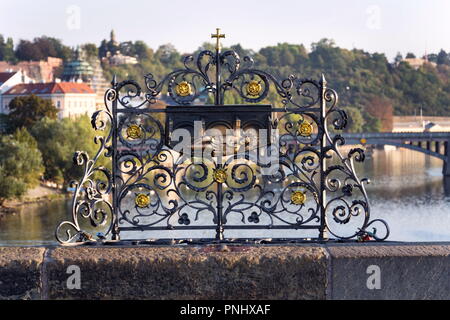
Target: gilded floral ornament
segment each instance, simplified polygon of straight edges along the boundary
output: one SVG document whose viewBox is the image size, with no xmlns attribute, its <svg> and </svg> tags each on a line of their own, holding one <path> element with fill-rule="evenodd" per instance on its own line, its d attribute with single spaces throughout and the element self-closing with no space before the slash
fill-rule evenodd
<svg viewBox="0 0 450 320">
<path fill-rule="evenodd" d="M 223 169 L 215 169 L 213 175 L 214 181 L 216 181 L 218 183 L 225 183 L 225 182 L 227 178 L 227 174 L 225 170 Z"/>
<path fill-rule="evenodd" d="M 192 93 L 191 85 L 186 81 L 183 81 L 178 84 L 177 85 L 175 89 L 177 95 L 183 97 L 185 97 L 191 95 Z"/>
<path fill-rule="evenodd" d="M 251 96 L 259 96 L 262 90 L 262 86 L 261 85 L 258 81 L 254 80 L 251 80 L 247 85 L 247 94 Z"/>
<path fill-rule="evenodd" d="M 137 207 L 141 208 L 145 208 L 149 206 L 150 202 L 150 197 L 148 194 L 144 194 L 142 193 L 137 195 L 135 199 L 135 203 Z"/>
<path fill-rule="evenodd" d="M 292 193 L 291 198 L 291 203 L 295 205 L 303 205 L 306 201 L 306 196 L 303 192 L 299 191 L 296 191 Z"/>
<path fill-rule="evenodd" d="M 308 137 L 313 133 L 313 127 L 311 123 L 307 122 L 302 122 L 299 128 L 299 133 L 301 136 Z"/>
<path fill-rule="evenodd" d="M 127 137 L 131 139 L 138 139 L 142 137 L 142 132 L 141 128 L 137 125 L 135 124 L 131 124 L 126 130 Z"/>
</svg>

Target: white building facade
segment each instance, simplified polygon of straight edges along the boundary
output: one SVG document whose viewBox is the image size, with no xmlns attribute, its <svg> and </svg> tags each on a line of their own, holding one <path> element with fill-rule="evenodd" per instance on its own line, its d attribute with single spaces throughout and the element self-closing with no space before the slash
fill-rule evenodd
<svg viewBox="0 0 450 320">
<path fill-rule="evenodd" d="M 81 83 L 59 82 L 61 83 L 28 84 L 19 84 L 13 87 L 4 93 L 2 101 L 4 113 L 9 113 L 9 104 L 14 98 L 22 96 L 35 95 L 41 98 L 51 100 L 53 104 L 58 110 L 58 118 L 60 119 L 68 117 L 73 118 L 86 114 L 89 115 L 96 111 L 96 94 L 88 85 Z"/>
<path fill-rule="evenodd" d="M 2 98 L 3 94 L 13 87 L 18 84 L 25 83 L 34 83 L 35 81 L 27 76 L 22 70 L 18 70 L 20 71 L 8 72 L 0 72 L 0 113 L 7 113 L 7 110 L 5 110 L 5 104 L 3 103 Z"/>
</svg>

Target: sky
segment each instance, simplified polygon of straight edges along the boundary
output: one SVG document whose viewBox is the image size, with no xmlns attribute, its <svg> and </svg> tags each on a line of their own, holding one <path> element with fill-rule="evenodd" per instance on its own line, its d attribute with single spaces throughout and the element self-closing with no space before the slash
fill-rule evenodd
<svg viewBox="0 0 450 320">
<path fill-rule="evenodd" d="M 312 43 L 324 38 L 333 39 L 338 46 L 349 49 L 356 48 L 371 52 L 382 52 L 391 60 L 399 51 L 404 55 L 409 51 L 421 57 L 424 53 L 438 52 L 441 48 L 450 52 L 450 0 L 296 0 L 228 0 L 214 1 L 196 0 L 192 1 L 180 0 L 57 0 L 1 0 L 0 13 L 0 33 L 15 40 L 28 39 L 43 35 L 59 38 L 67 45 L 73 46 L 89 42 L 99 44 L 102 39 L 109 38 L 111 28 L 115 30 L 118 41 L 142 40 L 155 50 L 162 44 L 171 43 L 182 53 L 193 52 L 204 42 L 211 41 L 210 36 L 219 27 L 226 36 L 222 43 L 227 46 L 239 43 L 245 48 L 258 50 L 262 47 L 284 42 L 302 44 L 309 48 Z"/>
</svg>

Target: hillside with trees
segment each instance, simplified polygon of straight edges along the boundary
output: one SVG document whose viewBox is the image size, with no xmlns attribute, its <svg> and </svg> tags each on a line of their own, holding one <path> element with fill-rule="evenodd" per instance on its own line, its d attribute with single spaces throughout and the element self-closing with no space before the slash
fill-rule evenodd
<svg viewBox="0 0 450 320">
<path fill-rule="evenodd" d="M 428 54 L 427 59 L 431 62 L 415 69 L 399 55 L 390 63 L 384 54 L 367 52 L 357 49 L 350 50 L 337 47 L 332 40 L 325 39 L 313 44 L 309 51 L 304 45 L 283 43 L 263 48 L 256 53 L 237 44 L 223 50 L 234 49 L 242 58 L 247 55 L 254 57 L 256 67 L 266 70 L 282 79 L 294 74 L 301 78 L 320 78 L 321 72 L 326 75 L 329 87 L 334 88 L 340 94 L 340 105 L 349 114 L 350 130 L 355 132 L 368 131 L 388 131 L 392 129 L 392 115 L 412 115 L 422 110 L 424 115 L 435 116 L 450 116 L 450 54 L 442 50 L 436 54 Z M 0 206 L 5 199 L 21 196 L 41 178 L 65 185 L 81 174 L 80 168 L 69 162 L 74 150 L 86 150 L 90 154 L 94 154 L 97 147 L 93 141 L 96 133 L 92 130 L 87 116 L 77 119 L 56 120 L 56 109 L 50 102 L 34 96 L 15 98 L 10 106 L 12 112 L 0 121 L 7 122 L 6 131 L 0 138 Z M 120 80 L 135 79 L 142 84 L 144 75 L 150 72 L 159 80 L 174 69 L 183 68 L 182 60 L 185 55 L 169 44 L 160 46 L 156 51 L 142 41 L 120 43 L 105 40 L 99 45 L 88 43 L 81 45 L 88 59 L 100 59 L 106 79 L 111 79 L 115 73 Z M 0 35 L 0 59 L 12 63 L 23 61 L 39 61 L 49 56 L 62 58 L 66 61 L 71 59 L 73 50 L 66 46 L 59 40 L 43 36 L 32 41 L 20 40 L 16 46 L 11 38 L 6 39 Z M 138 64 L 119 65 L 113 66 L 105 59 L 112 51 L 137 58 Z M 236 94 L 226 96 L 226 104 L 243 103 Z M 279 104 L 278 96 L 272 91 L 265 102 Z M 205 49 L 214 50 L 212 43 L 205 43 L 196 50 L 195 55 Z M 416 58 L 411 52 L 405 56 L 410 59 Z"/>
<path fill-rule="evenodd" d="M 238 44 L 222 50 L 234 49 L 241 57 L 248 55 L 253 57 L 258 68 L 265 69 L 282 79 L 292 74 L 301 77 L 319 78 L 321 73 L 325 74 L 330 87 L 334 88 L 340 94 L 340 104 L 352 117 L 350 131 L 377 131 L 389 129 L 392 125 L 392 115 L 418 115 L 421 109 L 424 115 L 433 116 L 450 116 L 450 54 L 442 50 L 437 54 L 431 54 L 427 56 L 428 61 L 436 63 L 436 66 L 425 64 L 416 70 L 406 62 L 400 54 L 390 63 L 384 54 L 367 52 L 357 49 L 350 50 L 337 47 L 332 40 L 323 39 L 313 44 L 310 51 L 303 45 L 283 43 L 261 49 L 257 52 L 244 48 Z M 124 54 L 141 52 L 137 56 L 139 61 L 137 65 L 110 66 L 104 65 L 105 73 L 109 79 L 116 73 L 120 79 L 132 78 L 140 80 L 144 74 L 150 72 L 160 79 L 173 69 L 182 67 L 181 61 L 184 56 L 171 45 L 162 45 L 155 52 L 143 42 L 136 42 L 127 44 Z M 212 44 L 204 43 L 193 55 L 204 49 L 214 50 Z M 229 103 L 241 103 L 240 97 L 234 96 L 227 99 Z M 269 102 L 273 104 L 277 103 L 275 95 L 269 95 Z M 404 57 L 411 58 L 415 57 L 411 52 Z M 102 46 L 107 49 L 108 45 L 105 39 Z"/>
<path fill-rule="evenodd" d="M 406 62 L 399 53 L 392 63 L 382 53 L 371 53 L 358 49 L 350 50 L 338 47 L 331 39 L 324 39 L 312 44 L 310 51 L 302 44 L 280 43 L 276 45 L 262 48 L 257 52 L 245 48 L 238 44 L 222 50 L 234 49 L 242 57 L 248 55 L 253 57 L 258 68 L 267 70 L 281 79 L 293 74 L 300 77 L 319 78 L 321 73 L 325 74 L 330 86 L 339 92 L 341 107 L 345 108 L 352 118 L 351 131 L 378 131 L 389 127 L 393 115 L 410 115 L 419 114 L 420 110 L 427 116 L 450 116 L 450 54 L 443 50 L 438 53 L 427 54 L 427 59 L 437 65 L 425 64 L 416 70 Z M 139 64 L 112 66 L 103 60 L 102 66 L 107 79 L 111 79 L 115 73 L 119 79 L 135 79 L 142 83 L 143 75 L 152 72 L 158 80 L 175 68 L 183 68 L 182 59 L 186 54 L 181 53 L 171 44 L 162 45 L 155 50 L 142 41 L 128 41 L 120 43 L 110 40 L 103 40 L 98 47 L 91 43 L 82 45 L 88 57 L 104 58 L 110 53 L 118 52 L 138 59 Z M 0 36 L 0 58 L 14 62 L 24 60 L 39 60 L 46 56 L 54 56 L 69 59 L 68 47 L 59 40 L 43 36 L 32 41 L 20 40 L 15 49 L 12 39 Z M 213 50 L 213 45 L 205 42 L 194 54 L 203 49 Z M 239 97 L 231 96 L 227 98 L 227 103 L 241 103 Z M 270 94 L 267 102 L 276 103 L 276 95 Z M 407 53 L 405 58 L 415 58 L 415 54 Z"/>
</svg>

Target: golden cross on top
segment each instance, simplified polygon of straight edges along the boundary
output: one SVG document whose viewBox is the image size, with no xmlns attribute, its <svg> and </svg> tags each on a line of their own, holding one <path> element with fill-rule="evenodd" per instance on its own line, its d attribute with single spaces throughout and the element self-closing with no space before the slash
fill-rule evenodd
<svg viewBox="0 0 450 320">
<path fill-rule="evenodd" d="M 220 51 L 220 40 L 221 38 L 225 38 L 225 34 L 220 34 L 220 28 L 216 28 L 216 34 L 211 34 L 211 38 L 216 38 L 216 50 Z"/>
</svg>

